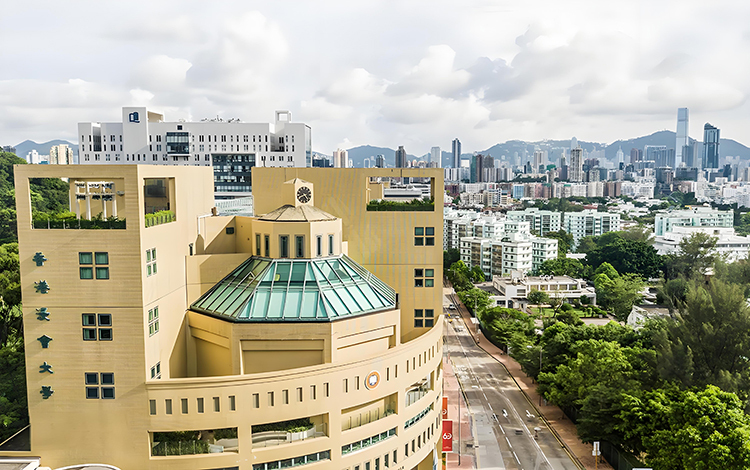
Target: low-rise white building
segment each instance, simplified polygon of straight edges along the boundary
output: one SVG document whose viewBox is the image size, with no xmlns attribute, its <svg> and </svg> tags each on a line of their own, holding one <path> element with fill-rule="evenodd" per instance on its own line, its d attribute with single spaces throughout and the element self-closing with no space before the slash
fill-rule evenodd
<svg viewBox="0 0 750 470">
<path fill-rule="evenodd" d="M 730 227 L 701 227 L 673 226 L 671 231 L 667 232 L 662 235 L 657 235 L 654 239 L 654 247 L 660 255 L 675 253 L 679 250 L 679 245 L 682 240 L 696 233 L 704 233 L 716 238 L 715 253 L 726 257 L 727 262 L 734 262 L 741 259 L 747 259 L 750 254 L 750 236 L 739 236 L 735 234 L 734 228 Z"/>
<path fill-rule="evenodd" d="M 498 306 L 510 308 L 517 308 L 528 303 L 526 299 L 531 290 L 538 290 L 546 293 L 552 298 L 558 298 L 569 303 L 584 296 L 588 297 L 592 304 L 596 304 L 596 290 L 592 287 L 588 287 L 585 281 L 567 276 L 548 276 L 526 277 L 516 272 L 509 277 L 493 276 L 493 286 L 500 294 L 497 298 Z"/>
</svg>

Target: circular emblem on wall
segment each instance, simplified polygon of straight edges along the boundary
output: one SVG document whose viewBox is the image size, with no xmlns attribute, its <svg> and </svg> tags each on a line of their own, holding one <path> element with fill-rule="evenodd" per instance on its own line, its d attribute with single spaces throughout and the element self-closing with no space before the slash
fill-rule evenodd
<svg viewBox="0 0 750 470">
<path fill-rule="evenodd" d="M 377 387 L 380 381 L 380 374 L 376 371 L 371 371 L 367 376 L 365 380 L 365 384 L 366 388 L 371 390 Z"/>
<path fill-rule="evenodd" d="M 311 191 L 308 187 L 300 187 L 297 192 L 297 199 L 302 203 L 306 203 L 310 201 L 312 196 Z"/>
</svg>

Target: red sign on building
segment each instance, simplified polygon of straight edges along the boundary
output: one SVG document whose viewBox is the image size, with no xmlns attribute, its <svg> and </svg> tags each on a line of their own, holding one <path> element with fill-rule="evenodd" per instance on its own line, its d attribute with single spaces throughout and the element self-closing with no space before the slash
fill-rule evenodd
<svg viewBox="0 0 750 470">
<path fill-rule="evenodd" d="M 442 419 L 447 419 L 448 417 L 448 397 L 444 396 L 443 395 L 442 402 Z"/>
<path fill-rule="evenodd" d="M 442 420 L 442 452 L 453 452 L 453 420 Z"/>
</svg>

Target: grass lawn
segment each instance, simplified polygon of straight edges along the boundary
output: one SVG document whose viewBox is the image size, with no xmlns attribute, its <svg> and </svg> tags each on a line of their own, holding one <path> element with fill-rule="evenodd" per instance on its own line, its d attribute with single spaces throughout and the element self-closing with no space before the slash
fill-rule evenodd
<svg viewBox="0 0 750 470">
<path fill-rule="evenodd" d="M 576 314 L 581 318 L 587 318 L 598 317 L 598 315 L 589 315 L 589 314 L 577 309 L 573 309 L 572 312 Z M 554 309 L 547 307 L 543 307 L 541 310 L 542 316 L 547 317 L 552 317 L 554 314 Z M 529 307 L 529 310 L 535 313 L 539 313 L 539 308 L 535 307 Z"/>
</svg>

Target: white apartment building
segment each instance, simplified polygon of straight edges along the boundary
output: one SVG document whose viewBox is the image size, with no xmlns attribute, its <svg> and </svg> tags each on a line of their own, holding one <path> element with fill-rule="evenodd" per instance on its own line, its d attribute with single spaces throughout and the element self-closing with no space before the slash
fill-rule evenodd
<svg viewBox="0 0 750 470">
<path fill-rule="evenodd" d="M 564 230 L 573 236 L 576 245 L 583 237 L 590 236 L 599 236 L 605 233 L 613 231 L 620 231 L 621 225 L 620 214 L 604 212 L 598 212 L 587 208 L 586 210 L 578 212 L 566 212 L 564 218 Z"/>
<path fill-rule="evenodd" d="M 464 237 L 460 239 L 460 251 L 461 259 L 470 269 L 476 266 L 480 266 L 487 279 L 497 275 L 507 275 L 514 271 L 528 273 L 537 268 L 546 260 L 557 258 L 558 248 L 558 240 L 537 237 L 525 232 L 505 233 L 500 238 L 491 239 L 476 237 Z"/>
<path fill-rule="evenodd" d="M 685 210 L 677 210 L 660 212 L 656 214 L 654 231 L 656 236 L 660 236 L 672 231 L 674 227 L 733 227 L 733 211 L 722 211 L 706 206 L 691 206 Z"/>
<path fill-rule="evenodd" d="M 51 146 L 48 160 L 49 164 L 69 165 L 74 163 L 74 152 L 68 145 L 64 144 Z"/>
<path fill-rule="evenodd" d="M 444 211 L 444 250 L 455 248 L 460 250 L 460 239 L 465 237 L 496 238 L 508 233 L 530 233 L 530 223 L 525 220 L 512 220 L 502 216 L 490 215 L 483 215 L 473 210 L 455 210 L 447 207 Z"/>
<path fill-rule="evenodd" d="M 553 211 L 543 210 L 536 208 L 528 208 L 523 211 L 511 211 L 507 212 L 506 216 L 509 220 L 520 221 L 528 221 L 530 224 L 530 228 L 541 236 L 543 236 L 549 232 L 559 231 L 561 228 L 561 213 Z"/>
<path fill-rule="evenodd" d="M 167 122 L 162 114 L 149 111 L 144 107 L 122 107 L 122 122 L 84 122 L 78 124 L 79 146 L 79 164 L 138 164 L 214 166 L 214 194 L 218 197 L 247 195 L 252 189 L 251 167 L 311 167 L 311 128 L 303 123 L 293 123 L 290 111 L 275 111 L 275 123 L 246 123 L 236 119 L 225 120 L 215 119 L 196 122 L 179 121 Z"/>
</svg>

